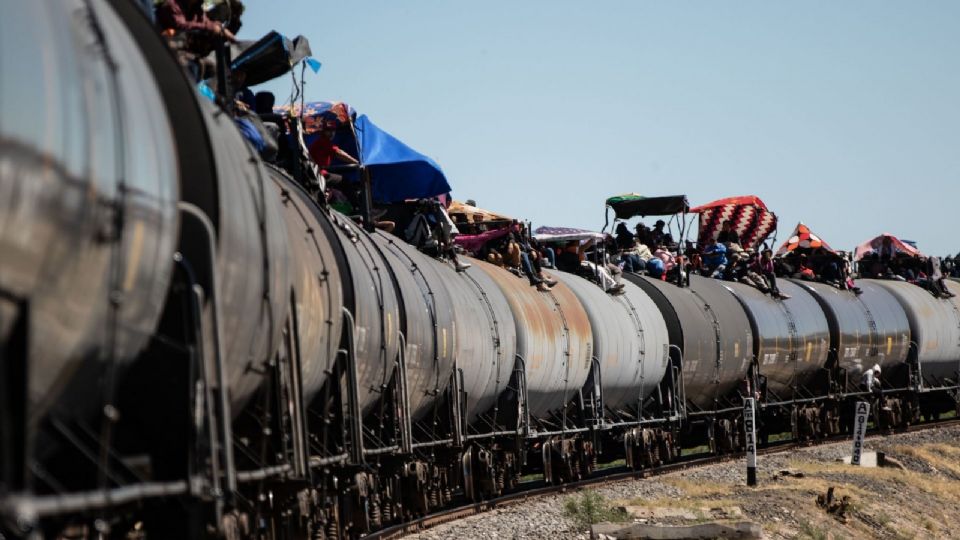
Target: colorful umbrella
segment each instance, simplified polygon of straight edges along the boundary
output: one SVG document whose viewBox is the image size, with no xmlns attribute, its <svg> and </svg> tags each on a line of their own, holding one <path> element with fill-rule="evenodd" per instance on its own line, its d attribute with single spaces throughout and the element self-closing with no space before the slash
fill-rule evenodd
<svg viewBox="0 0 960 540">
<path fill-rule="evenodd" d="M 780 246 L 775 255 L 781 256 L 799 249 L 808 249 L 821 248 L 831 253 L 836 253 L 830 246 L 817 235 L 813 233 L 806 225 L 801 222 L 796 227 L 790 237 Z"/>
<path fill-rule="evenodd" d="M 765 204 L 756 196 L 749 195 L 721 199 L 693 208 L 690 212 L 699 214 L 699 233 L 698 240 L 701 245 L 705 245 L 708 239 L 716 239 L 724 222 L 731 221 L 741 240 L 741 246 L 746 249 L 755 248 L 769 236 L 777 227 L 777 216 L 768 210 Z"/>
<path fill-rule="evenodd" d="M 916 248 L 902 241 L 896 237 L 888 233 L 883 233 L 857 246 L 854 258 L 856 260 L 860 260 L 868 254 L 879 251 L 883 243 L 884 238 L 889 238 L 892 246 L 897 254 L 903 254 L 911 256 L 923 256 L 923 254 Z"/>
</svg>

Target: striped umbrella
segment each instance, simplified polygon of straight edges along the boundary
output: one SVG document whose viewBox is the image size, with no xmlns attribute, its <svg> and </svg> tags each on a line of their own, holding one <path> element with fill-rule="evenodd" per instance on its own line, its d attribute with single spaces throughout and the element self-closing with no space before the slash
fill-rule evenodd
<svg viewBox="0 0 960 540">
<path fill-rule="evenodd" d="M 745 249 L 751 249 L 755 248 L 777 229 L 777 218 L 758 197 L 752 195 L 725 198 L 693 208 L 690 212 L 699 214 L 699 231 L 698 242 L 702 245 L 706 245 L 708 239 L 716 239 L 724 222 L 731 221 L 741 240 L 741 246 Z"/>
<path fill-rule="evenodd" d="M 775 254 L 779 256 L 792 252 L 798 249 L 808 249 L 821 248 L 832 253 L 835 252 L 828 244 L 810 230 L 808 226 L 800 222 L 796 227 L 791 235 L 780 247 Z"/>
</svg>

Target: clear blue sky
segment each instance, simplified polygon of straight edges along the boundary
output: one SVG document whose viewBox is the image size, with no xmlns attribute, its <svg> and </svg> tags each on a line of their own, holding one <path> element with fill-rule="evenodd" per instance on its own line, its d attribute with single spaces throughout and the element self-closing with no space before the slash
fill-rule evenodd
<svg viewBox="0 0 960 540">
<path fill-rule="evenodd" d="M 938 255 L 960 251 L 956 207 L 960 198 L 960 1 L 898 2 L 640 2 L 516 2 L 249 0 L 240 38 L 253 39 L 271 29 L 307 36 L 323 67 L 318 75 L 308 75 L 307 100 L 344 100 L 396 136 L 441 163 L 458 199 L 475 198 L 480 206 L 545 225 L 600 229 L 603 224 L 603 201 L 609 195 L 631 192 L 652 195 L 686 193 L 694 205 L 727 196 L 756 193 L 780 218 L 779 244 L 801 220 L 838 248 L 846 249 L 884 230 L 918 242 L 921 250 Z M 290 93 L 289 77 L 270 85 L 281 101 Z"/>
</svg>

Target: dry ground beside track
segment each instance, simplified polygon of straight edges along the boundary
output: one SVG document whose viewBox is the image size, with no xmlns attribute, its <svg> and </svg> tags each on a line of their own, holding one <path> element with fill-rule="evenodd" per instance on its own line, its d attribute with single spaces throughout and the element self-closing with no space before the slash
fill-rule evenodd
<svg viewBox="0 0 960 540">
<path fill-rule="evenodd" d="M 740 460 L 642 480 L 615 482 L 594 489 L 613 505 L 645 507 L 646 522 L 667 525 L 690 525 L 714 519 L 718 513 L 710 509 L 737 507 L 743 512 L 742 520 L 750 520 L 762 525 L 764 538 L 861 539 L 960 538 L 960 427 L 955 426 L 868 440 L 867 451 L 883 451 L 903 464 L 905 468 L 857 468 L 835 461 L 850 452 L 849 442 L 808 448 L 759 458 L 759 487 L 746 488 L 744 465 Z M 583 539 L 590 537 L 564 513 L 564 502 L 575 494 L 548 496 L 440 526 L 406 538 L 424 540 L 455 538 L 518 538 Z M 817 506 L 816 497 L 826 492 L 832 486 L 837 497 L 851 497 L 846 520 L 839 519 Z"/>
</svg>

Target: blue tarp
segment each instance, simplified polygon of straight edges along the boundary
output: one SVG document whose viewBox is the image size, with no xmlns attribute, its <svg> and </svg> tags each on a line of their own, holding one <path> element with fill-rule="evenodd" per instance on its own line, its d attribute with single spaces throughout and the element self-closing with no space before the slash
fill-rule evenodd
<svg viewBox="0 0 960 540">
<path fill-rule="evenodd" d="M 364 166 L 369 168 L 373 189 L 373 199 L 378 202 L 398 202 L 406 199 L 425 198 L 449 193 L 451 189 L 439 165 L 430 158 L 414 150 L 370 121 L 366 115 L 357 116 L 354 110 L 342 102 L 311 102 L 304 105 L 303 114 L 307 145 L 313 141 L 321 118 L 332 116 L 345 123 L 353 121 L 354 130 L 339 130 L 333 143 L 359 160 Z M 293 110 L 288 106 L 274 108 L 280 114 L 299 113 L 299 106 Z M 356 140 L 352 135 L 356 132 Z"/>
<path fill-rule="evenodd" d="M 451 189 L 439 165 L 430 158 L 416 151 L 377 126 L 365 115 L 360 115 L 354 123 L 361 153 L 360 162 L 369 168 L 373 185 L 373 199 L 379 202 L 397 202 L 407 199 L 431 197 L 451 192 Z"/>
</svg>

